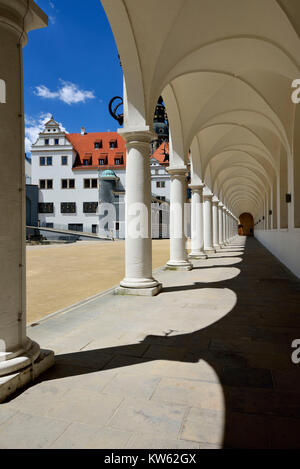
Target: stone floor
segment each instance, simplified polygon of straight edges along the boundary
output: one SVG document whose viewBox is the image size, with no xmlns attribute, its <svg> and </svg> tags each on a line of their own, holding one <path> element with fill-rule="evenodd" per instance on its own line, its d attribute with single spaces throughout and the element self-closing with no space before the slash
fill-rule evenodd
<svg viewBox="0 0 300 469">
<path fill-rule="evenodd" d="M 41 377 L 37 383 L 0 405 L 0 448 L 187 448 L 300 448 L 299 426 L 300 422 L 300 365 L 291 363 L 292 341 L 300 336 L 300 282 L 254 239 L 248 239 L 244 248 L 245 238 L 237 238 L 230 246 L 204 260 L 194 261 L 195 269 L 189 272 L 156 271 L 155 275 L 164 285 L 164 291 L 156 297 L 125 297 L 106 294 L 43 321 L 35 327 L 28 328 L 28 335 L 56 353 L 56 365 Z"/>
</svg>

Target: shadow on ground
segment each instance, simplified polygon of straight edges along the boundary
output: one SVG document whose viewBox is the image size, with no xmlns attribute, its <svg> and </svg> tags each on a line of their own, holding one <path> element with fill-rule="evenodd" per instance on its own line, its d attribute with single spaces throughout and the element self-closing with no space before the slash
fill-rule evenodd
<svg viewBox="0 0 300 469">
<path fill-rule="evenodd" d="M 238 245 L 236 250 L 243 259 L 239 266 L 241 273 L 235 278 L 221 282 L 211 283 L 198 283 L 164 288 L 165 292 L 207 288 L 227 288 L 236 293 L 237 303 L 230 313 L 212 325 L 196 332 L 180 335 L 146 336 L 142 342 L 124 346 L 84 351 L 56 356 L 56 366 L 42 376 L 41 381 L 88 373 L 103 369 L 113 369 L 155 360 L 197 363 L 202 359 L 214 369 L 222 386 L 225 402 L 225 425 L 223 441 L 223 448 L 300 448 L 299 426 L 300 422 L 299 390 L 300 378 L 300 365 L 293 364 L 291 360 L 292 349 L 291 344 L 295 338 L 300 338 L 300 283 L 294 276 L 254 239 L 247 240 L 243 255 Z M 159 346 L 159 356 L 149 357 L 149 348 L 154 345 Z M 232 245 L 227 252 L 236 252 Z"/>
</svg>

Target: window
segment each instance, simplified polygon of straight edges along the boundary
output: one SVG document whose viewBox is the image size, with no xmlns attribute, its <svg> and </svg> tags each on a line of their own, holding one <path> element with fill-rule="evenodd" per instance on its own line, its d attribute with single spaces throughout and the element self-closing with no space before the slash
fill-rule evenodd
<svg viewBox="0 0 300 469">
<path fill-rule="evenodd" d="M 98 180 L 95 178 L 91 179 L 84 179 L 84 188 L 87 189 L 94 188 L 98 188 Z"/>
<path fill-rule="evenodd" d="M 83 159 L 83 165 L 86 166 L 90 165 L 90 160 L 88 159 Z"/>
<path fill-rule="evenodd" d="M 117 140 L 113 140 L 115 141 L 110 141 L 109 145 L 110 149 L 114 149 L 117 148 Z"/>
<path fill-rule="evenodd" d="M 55 145 L 59 145 L 59 139 L 55 139 Z"/>
<path fill-rule="evenodd" d="M 105 159 L 99 159 L 98 161 L 99 165 L 105 165 L 106 164 Z"/>
<path fill-rule="evenodd" d="M 76 213 L 76 203 L 74 202 L 62 202 L 61 205 L 61 213 Z"/>
<path fill-rule="evenodd" d="M 61 164 L 64 165 L 68 165 L 68 157 L 66 156 L 62 156 L 61 159 Z"/>
<path fill-rule="evenodd" d="M 165 188 L 165 181 L 157 181 L 156 183 L 156 187 L 159 188 Z"/>
<path fill-rule="evenodd" d="M 54 228 L 54 224 L 52 223 L 46 223 L 46 228 Z"/>
<path fill-rule="evenodd" d="M 42 189 L 53 189 L 53 180 L 47 180 L 43 179 L 39 181 L 39 188 Z"/>
<path fill-rule="evenodd" d="M 115 231 L 119 231 L 120 227 L 119 229 L 119 222 L 115 222 Z"/>
<path fill-rule="evenodd" d="M 98 225 L 94 224 L 92 226 L 92 232 L 93 234 L 97 234 L 98 230 Z"/>
<path fill-rule="evenodd" d="M 83 224 L 68 224 L 68 230 L 74 231 L 83 232 Z"/>
<path fill-rule="evenodd" d="M 98 202 L 83 202 L 83 213 L 96 213 L 97 211 L 98 206 Z"/>
<path fill-rule="evenodd" d="M 52 166 L 52 156 L 50 157 L 40 157 L 40 166 Z"/>
<path fill-rule="evenodd" d="M 75 187 L 75 179 L 62 179 L 61 182 L 61 188 L 64 189 L 74 189 Z"/>
<path fill-rule="evenodd" d="M 52 203 L 39 203 L 38 205 L 38 209 L 39 213 L 49 214 L 50 213 L 54 213 L 54 204 Z"/>
<path fill-rule="evenodd" d="M 49 145 L 49 139 L 45 139 L 45 145 Z"/>
<path fill-rule="evenodd" d="M 96 149 L 100 149 L 104 146 L 102 146 L 102 141 L 99 141 L 94 143 L 94 148 Z"/>
<path fill-rule="evenodd" d="M 116 158 L 115 161 L 115 165 L 120 165 L 121 164 L 121 160 L 118 158 Z"/>
</svg>

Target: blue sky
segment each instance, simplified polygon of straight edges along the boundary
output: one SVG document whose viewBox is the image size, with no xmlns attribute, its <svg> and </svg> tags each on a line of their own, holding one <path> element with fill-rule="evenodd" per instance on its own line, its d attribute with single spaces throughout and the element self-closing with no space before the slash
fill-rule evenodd
<svg viewBox="0 0 300 469">
<path fill-rule="evenodd" d="M 49 24 L 47 28 L 30 32 L 28 43 L 23 51 L 24 57 L 24 78 L 26 150 L 29 151 L 30 143 L 34 141 L 44 122 L 51 114 L 69 132 L 79 132 L 82 126 L 86 127 L 88 132 L 115 130 L 119 127 L 118 123 L 112 119 L 108 112 L 108 102 L 115 95 L 122 95 L 122 70 L 119 63 L 118 54 L 112 33 L 100 0 L 34 0 L 49 17 Z"/>
</svg>

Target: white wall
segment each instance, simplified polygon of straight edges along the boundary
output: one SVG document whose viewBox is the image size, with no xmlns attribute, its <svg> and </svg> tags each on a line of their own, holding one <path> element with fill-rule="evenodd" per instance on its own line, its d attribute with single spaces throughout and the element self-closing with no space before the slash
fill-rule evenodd
<svg viewBox="0 0 300 469">
<path fill-rule="evenodd" d="M 160 166 L 159 162 L 155 160 L 155 162 L 153 157 L 150 165 L 151 173 L 151 192 L 153 196 L 160 197 L 164 196 L 166 201 L 170 201 L 170 177 L 165 168 L 165 167 Z M 158 182 L 159 181 L 164 181 L 165 183 L 165 187 L 163 188 L 159 187 L 161 188 L 156 187 L 156 182 Z"/>
<path fill-rule="evenodd" d="M 300 278 L 300 229 L 295 229 L 289 230 L 285 229 L 277 230 L 265 230 L 255 229 L 255 237 L 274 255 L 293 272 L 296 276 Z"/>
</svg>

